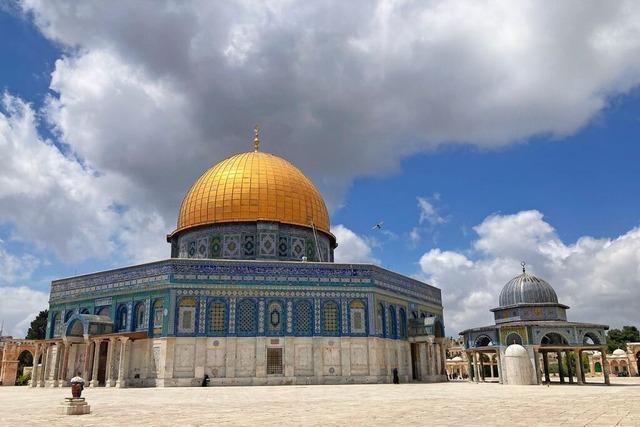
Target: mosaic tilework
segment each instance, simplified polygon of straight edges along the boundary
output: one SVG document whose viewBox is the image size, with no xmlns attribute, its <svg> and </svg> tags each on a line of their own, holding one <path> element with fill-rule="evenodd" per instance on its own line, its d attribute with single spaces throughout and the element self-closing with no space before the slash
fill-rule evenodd
<svg viewBox="0 0 640 427">
<path fill-rule="evenodd" d="M 195 257 L 195 258 L 199 258 L 202 259 L 207 258 L 208 254 L 208 240 L 210 240 L 206 237 L 204 237 L 197 240 L 197 253 Z"/>
<path fill-rule="evenodd" d="M 236 308 L 236 298 L 230 298 L 229 301 L 229 332 L 232 334 L 236 333 L 235 332 L 235 324 L 236 312 L 235 314 Z"/>
<path fill-rule="evenodd" d="M 278 239 L 278 256 L 281 257 L 288 257 L 289 255 L 289 247 L 288 238 L 285 236 L 280 236 Z"/>
<path fill-rule="evenodd" d="M 198 330 L 201 334 L 205 332 L 205 324 L 206 324 L 205 320 L 206 312 L 206 299 L 202 298 L 200 298 L 199 315 L 199 321 Z"/>
<path fill-rule="evenodd" d="M 314 331 L 317 335 L 321 332 L 321 328 L 320 321 L 321 323 L 320 308 L 320 301 L 318 298 L 314 299 Z"/>
<path fill-rule="evenodd" d="M 291 242 L 291 252 L 292 258 L 297 259 L 301 259 L 304 255 L 305 257 L 305 242 L 303 238 L 297 237 L 292 237 Z"/>
<path fill-rule="evenodd" d="M 293 307 L 292 301 L 287 301 L 287 333 L 292 333 L 292 305 Z"/>
<path fill-rule="evenodd" d="M 249 235 L 244 235 L 243 252 L 244 256 L 251 257 L 255 256 L 255 247 L 256 249 L 255 235 L 251 234 Z"/>
<path fill-rule="evenodd" d="M 218 258 L 220 257 L 222 253 L 222 249 L 221 236 L 216 234 L 211 237 L 210 252 L 210 256 L 213 258 Z"/>
<path fill-rule="evenodd" d="M 225 234 L 224 237 L 223 253 L 223 257 L 230 258 L 239 257 L 242 249 L 241 244 L 241 238 L 240 234 Z"/>
<path fill-rule="evenodd" d="M 276 256 L 276 237 L 275 233 L 260 233 L 260 237 L 259 254 L 262 256 Z"/>
<path fill-rule="evenodd" d="M 263 299 L 262 298 L 259 302 L 258 317 L 258 332 L 260 333 L 264 333 L 264 325 L 265 307 L 265 303 Z"/>
</svg>

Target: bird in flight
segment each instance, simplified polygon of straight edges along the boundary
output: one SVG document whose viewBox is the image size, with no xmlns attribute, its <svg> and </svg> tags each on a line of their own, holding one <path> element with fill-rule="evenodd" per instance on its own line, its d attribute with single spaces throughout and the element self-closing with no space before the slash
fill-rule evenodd
<svg viewBox="0 0 640 427">
<path fill-rule="evenodd" d="M 383 227 L 384 222 L 382 221 L 378 222 L 380 223 L 375 224 L 372 228 L 372 230 L 381 230 Z"/>
</svg>

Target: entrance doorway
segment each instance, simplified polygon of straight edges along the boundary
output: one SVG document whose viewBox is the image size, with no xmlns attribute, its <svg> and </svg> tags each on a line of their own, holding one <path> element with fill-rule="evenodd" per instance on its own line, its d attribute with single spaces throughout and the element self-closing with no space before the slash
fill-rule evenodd
<svg viewBox="0 0 640 427">
<path fill-rule="evenodd" d="M 418 344 L 416 343 L 411 343 L 410 348 L 411 353 L 412 375 L 412 379 L 415 380 L 419 380 L 418 365 L 419 367 L 419 359 Z"/>
<path fill-rule="evenodd" d="M 106 385 L 106 370 L 107 360 L 108 346 L 108 342 L 102 341 L 101 343 L 100 341 L 99 356 L 98 371 L 97 375 L 98 383 L 101 387 L 102 386 Z"/>
</svg>

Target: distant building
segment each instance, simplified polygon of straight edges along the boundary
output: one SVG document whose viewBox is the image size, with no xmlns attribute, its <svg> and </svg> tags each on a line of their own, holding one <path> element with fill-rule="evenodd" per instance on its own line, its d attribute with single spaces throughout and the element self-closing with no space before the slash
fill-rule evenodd
<svg viewBox="0 0 640 427">
<path fill-rule="evenodd" d="M 607 325 L 571 322 L 567 321 L 566 311 L 569 307 L 558 302 L 555 290 L 545 281 L 526 272 L 523 264 L 523 273 L 515 277 L 504 286 L 499 297 L 499 306 L 494 309 L 495 325 L 475 328 L 463 331 L 464 343 L 468 358 L 468 368 L 474 381 L 484 381 L 493 374 L 493 369 L 486 366 L 487 356 L 497 358 L 498 379 L 501 383 L 538 384 L 543 381 L 551 381 L 549 369 L 549 356 L 555 354 L 558 361 L 563 361 L 559 366 L 559 381 L 585 383 L 585 373 L 581 363 L 572 362 L 581 359 L 583 351 L 605 350 Z M 603 364 L 604 381 L 609 384 L 608 365 L 606 359 Z M 563 373 L 563 366 L 567 367 L 568 371 Z"/>
</svg>

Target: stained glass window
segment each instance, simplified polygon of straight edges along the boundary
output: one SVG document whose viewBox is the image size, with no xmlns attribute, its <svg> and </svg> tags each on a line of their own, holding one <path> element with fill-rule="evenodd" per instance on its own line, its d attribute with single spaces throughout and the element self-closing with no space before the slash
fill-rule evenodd
<svg viewBox="0 0 640 427">
<path fill-rule="evenodd" d="M 210 332 L 215 333 L 225 333 L 225 314 L 226 308 L 224 302 L 219 300 L 211 303 L 209 313 L 209 324 Z"/>
<path fill-rule="evenodd" d="M 327 302 L 324 307 L 324 329 L 326 333 L 338 333 L 338 308 L 336 303 L 332 302 Z"/>
</svg>

